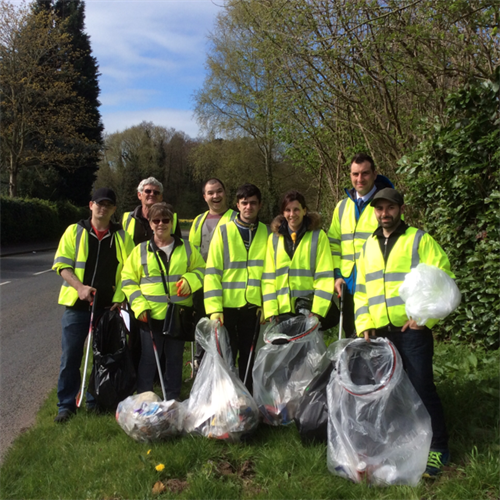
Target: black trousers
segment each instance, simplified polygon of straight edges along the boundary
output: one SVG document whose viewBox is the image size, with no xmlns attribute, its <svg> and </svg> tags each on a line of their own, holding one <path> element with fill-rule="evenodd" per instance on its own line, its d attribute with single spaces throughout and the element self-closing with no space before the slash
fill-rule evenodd
<svg viewBox="0 0 500 500">
<path fill-rule="evenodd" d="M 433 378 L 433 366 L 432 362 L 434 350 L 434 340 L 431 332 L 427 327 L 423 330 L 414 330 L 409 328 L 404 332 L 389 332 L 383 329 L 376 330 L 377 336 L 387 338 L 397 347 L 402 359 L 404 368 L 411 382 L 424 404 L 431 418 L 431 422 L 433 435 L 431 445 L 432 450 L 443 451 L 448 449 L 448 437 L 442 404 L 436 389 Z"/>
<path fill-rule="evenodd" d="M 353 296 L 346 289 L 343 300 L 343 328 L 346 338 L 356 338 L 355 323 L 354 303 Z"/>
<path fill-rule="evenodd" d="M 255 306 L 250 307 L 247 305 L 241 308 L 224 308 L 223 312 L 224 316 L 224 325 L 228 331 L 234 364 L 238 367 L 239 378 L 243 381 L 246 373 L 249 357 L 255 330 L 259 324 L 259 318 L 256 313 L 257 309 Z M 252 360 L 249 369 L 246 386 L 251 394 L 253 387 L 252 371 L 254 360 L 252 356 Z"/>
</svg>

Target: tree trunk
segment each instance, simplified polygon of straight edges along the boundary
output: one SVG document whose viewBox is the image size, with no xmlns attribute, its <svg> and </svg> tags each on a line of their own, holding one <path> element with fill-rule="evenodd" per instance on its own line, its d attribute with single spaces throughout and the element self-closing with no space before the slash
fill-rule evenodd
<svg viewBox="0 0 500 500">
<path fill-rule="evenodd" d="M 10 158 L 9 177 L 9 196 L 12 197 L 16 197 L 17 195 L 17 172 L 18 168 L 15 159 L 11 152 Z"/>
</svg>

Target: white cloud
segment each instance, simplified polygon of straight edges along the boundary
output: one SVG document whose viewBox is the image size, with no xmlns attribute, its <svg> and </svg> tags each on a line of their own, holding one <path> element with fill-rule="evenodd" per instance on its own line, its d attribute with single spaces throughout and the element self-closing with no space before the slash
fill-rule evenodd
<svg viewBox="0 0 500 500">
<path fill-rule="evenodd" d="M 106 131 L 110 133 L 138 124 L 144 120 L 153 122 L 158 125 L 173 127 L 193 137 L 198 135 L 199 129 L 189 109 L 193 104 L 191 97 L 196 90 L 202 87 L 205 71 L 207 34 L 212 29 L 215 17 L 222 10 L 215 0 L 166 0 L 160 1 L 86 0 L 86 30 L 90 37 L 92 51 L 99 65 L 102 106 L 100 110 Z"/>
<path fill-rule="evenodd" d="M 194 118 L 192 110 L 184 110 L 164 108 L 150 108 L 146 109 L 131 111 L 120 111 L 107 113 L 103 118 L 106 133 L 114 133 L 139 124 L 144 121 L 152 122 L 156 125 L 175 128 L 177 131 L 184 132 L 192 138 L 196 138 L 199 134 L 199 128 Z"/>
</svg>

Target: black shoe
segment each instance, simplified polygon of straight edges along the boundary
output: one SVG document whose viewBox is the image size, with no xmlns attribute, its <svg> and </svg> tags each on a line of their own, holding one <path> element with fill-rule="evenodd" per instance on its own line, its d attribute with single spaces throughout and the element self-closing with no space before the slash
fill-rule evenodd
<svg viewBox="0 0 500 500">
<path fill-rule="evenodd" d="M 74 416 L 75 412 L 68 409 L 63 409 L 59 411 L 58 415 L 54 418 L 54 422 L 57 423 L 63 423 L 67 421 L 73 416 Z"/>
</svg>

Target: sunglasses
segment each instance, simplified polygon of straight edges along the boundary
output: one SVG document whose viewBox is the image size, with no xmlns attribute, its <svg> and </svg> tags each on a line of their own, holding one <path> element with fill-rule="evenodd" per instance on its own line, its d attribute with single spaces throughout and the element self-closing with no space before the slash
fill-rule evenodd
<svg viewBox="0 0 500 500">
<path fill-rule="evenodd" d="M 169 218 L 163 218 L 161 219 L 153 219 L 152 222 L 153 224 L 158 225 L 160 224 L 160 222 L 166 225 L 167 223 L 168 225 L 171 221 L 171 219 Z"/>
<path fill-rule="evenodd" d="M 155 194 L 153 195 L 157 196 L 161 194 L 159 190 L 144 189 L 144 193 L 149 194 L 147 195 L 151 194 Z"/>
</svg>

